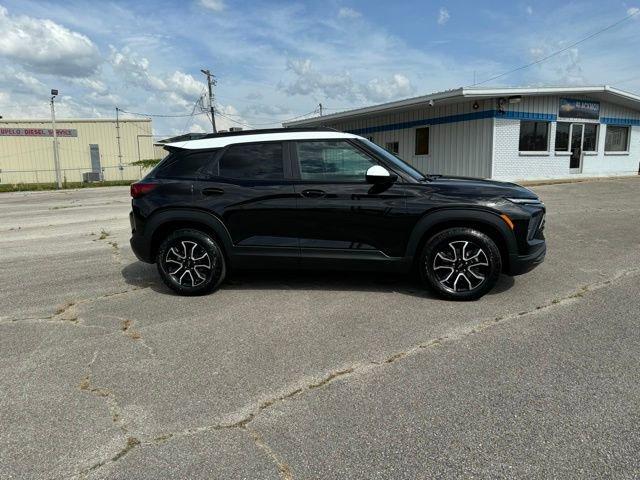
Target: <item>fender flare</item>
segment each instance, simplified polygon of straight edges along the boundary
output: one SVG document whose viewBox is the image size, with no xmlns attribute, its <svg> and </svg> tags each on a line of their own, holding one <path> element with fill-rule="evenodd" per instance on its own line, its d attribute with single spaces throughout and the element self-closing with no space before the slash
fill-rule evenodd
<svg viewBox="0 0 640 480">
<path fill-rule="evenodd" d="M 412 258 L 418 254 L 418 249 L 425 235 L 439 226 L 453 222 L 457 223 L 482 224 L 499 234 L 504 243 L 507 255 L 517 253 L 517 244 L 514 234 L 500 217 L 498 213 L 489 210 L 462 208 L 452 208 L 440 209 L 427 213 L 417 222 L 410 236 L 407 246 L 406 255 Z"/>
<path fill-rule="evenodd" d="M 200 224 L 211 230 L 222 244 L 227 254 L 230 254 L 233 246 L 231 236 L 221 219 L 213 214 L 201 210 L 185 208 L 173 208 L 155 212 L 148 218 L 145 228 L 145 236 L 150 246 L 157 231 L 165 225 L 172 222 L 189 223 Z"/>
</svg>

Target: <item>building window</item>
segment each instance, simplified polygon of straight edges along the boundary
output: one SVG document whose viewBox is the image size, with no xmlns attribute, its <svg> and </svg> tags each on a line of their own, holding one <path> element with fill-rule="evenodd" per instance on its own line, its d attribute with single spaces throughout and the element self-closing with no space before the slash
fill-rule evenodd
<svg viewBox="0 0 640 480">
<path fill-rule="evenodd" d="M 558 122 L 556 126 L 555 149 L 557 151 L 565 152 L 569 150 L 569 136 L 571 124 L 566 122 Z"/>
<path fill-rule="evenodd" d="M 520 124 L 519 150 L 523 152 L 544 152 L 548 151 L 548 140 L 549 122 L 529 121 L 521 121 Z"/>
<path fill-rule="evenodd" d="M 628 126 L 616 126 L 608 125 L 606 129 L 605 148 L 605 152 L 627 152 L 629 143 L 629 132 L 630 130 Z"/>
<path fill-rule="evenodd" d="M 570 152 L 570 138 L 572 138 L 572 129 L 576 131 L 573 133 L 578 135 L 577 139 L 578 145 L 580 141 L 580 135 L 582 135 L 580 128 L 584 128 L 584 136 L 582 140 L 582 148 L 584 152 L 597 152 L 598 128 L 598 124 L 594 123 L 574 124 L 567 122 L 558 122 L 556 126 L 555 149 L 556 152 Z"/>
<path fill-rule="evenodd" d="M 584 126 L 583 151 L 586 152 L 597 152 L 598 125 L 594 123 L 586 123 Z"/>
<path fill-rule="evenodd" d="M 415 133 L 415 155 L 429 155 L 429 127 L 422 127 L 420 128 L 416 128 Z"/>
<path fill-rule="evenodd" d="M 390 152 L 397 155 L 399 152 L 399 143 L 400 142 L 397 141 L 393 142 L 387 142 L 385 145 L 385 149 Z"/>
</svg>

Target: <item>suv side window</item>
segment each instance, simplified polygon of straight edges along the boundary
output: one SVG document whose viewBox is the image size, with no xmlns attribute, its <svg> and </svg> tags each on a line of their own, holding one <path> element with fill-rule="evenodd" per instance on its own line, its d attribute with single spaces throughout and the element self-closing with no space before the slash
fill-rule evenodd
<svg viewBox="0 0 640 480">
<path fill-rule="evenodd" d="M 377 164 L 373 159 L 346 141 L 340 140 L 325 140 L 321 141 L 304 141 L 296 142 L 296 148 L 301 180 L 324 181 L 364 182 L 366 173 L 369 168 Z"/>
<path fill-rule="evenodd" d="M 155 175 L 157 178 L 182 179 L 195 179 L 199 177 L 212 162 L 216 152 L 211 151 L 197 151 L 193 152 L 185 151 L 172 153 L 163 161 Z"/>
<path fill-rule="evenodd" d="M 281 142 L 238 144 L 230 146 L 219 161 L 218 166 L 218 176 L 235 179 L 258 180 L 278 180 L 284 178 L 283 154 L 283 147 Z"/>
</svg>

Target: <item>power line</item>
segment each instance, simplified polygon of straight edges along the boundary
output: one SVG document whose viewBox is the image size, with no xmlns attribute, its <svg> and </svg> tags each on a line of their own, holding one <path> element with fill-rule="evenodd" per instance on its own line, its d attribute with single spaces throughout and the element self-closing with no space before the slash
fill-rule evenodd
<svg viewBox="0 0 640 480">
<path fill-rule="evenodd" d="M 541 63 L 566 51 L 617 26 L 640 13 L 640 11 L 634 11 L 625 17 L 573 43 L 566 47 L 556 51 L 542 58 L 525 65 L 513 69 L 482 81 L 475 83 L 471 86 L 481 85 L 505 76 Z"/>
<path fill-rule="evenodd" d="M 224 113 L 228 117 L 248 118 L 262 120 L 268 119 L 272 119 L 274 117 L 265 117 L 255 116 L 248 114 L 245 115 L 241 114 Z M 278 120 L 271 122 L 264 123 L 263 125 L 267 125 L 279 123 L 288 121 L 304 117 L 311 114 L 315 113 L 319 110 L 317 108 L 313 111 L 295 117 Z M 218 111 L 223 109 L 220 105 L 216 105 Z M 280 115 L 284 115 L 286 114 L 274 114 L 274 116 Z M 286 115 L 292 114 L 289 111 Z"/>
<path fill-rule="evenodd" d="M 248 127 L 262 126 L 266 126 L 284 123 L 285 122 L 290 121 L 311 115 L 318 112 L 317 108 L 310 112 L 291 118 L 272 122 L 262 123 L 253 123 L 251 124 L 244 122 L 239 121 L 227 115 L 220 112 L 220 108 L 218 108 L 217 113 L 218 115 L 223 117 L 236 124 Z"/>
<path fill-rule="evenodd" d="M 198 97 L 194 103 L 192 109 L 190 117 L 189 117 L 185 123 L 183 130 L 182 129 L 183 134 L 187 132 L 187 129 L 191 127 L 196 110 L 196 109 L 200 103 L 201 107 L 201 110 L 203 110 L 202 100 L 206 87 L 203 87 Z"/>
<path fill-rule="evenodd" d="M 159 114 L 145 113 L 133 112 L 120 109 L 120 112 L 144 117 L 150 117 L 173 118 L 184 118 L 202 114 L 206 113 L 208 112 L 201 112 L 189 114 Z"/>
</svg>

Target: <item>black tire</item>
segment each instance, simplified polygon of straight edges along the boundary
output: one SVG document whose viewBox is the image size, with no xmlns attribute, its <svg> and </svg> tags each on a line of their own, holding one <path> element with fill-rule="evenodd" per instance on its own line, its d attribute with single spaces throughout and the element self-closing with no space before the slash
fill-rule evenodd
<svg viewBox="0 0 640 480">
<path fill-rule="evenodd" d="M 156 257 L 157 268 L 162 279 L 167 286 L 179 294 L 188 296 L 206 294 L 217 288 L 224 279 L 226 274 L 226 264 L 223 252 L 216 240 L 209 235 L 201 231 L 192 229 L 180 229 L 170 234 L 161 244 Z"/>
<path fill-rule="evenodd" d="M 419 258 L 419 268 L 423 281 L 441 297 L 453 300 L 475 300 L 481 297 L 494 287 L 499 277 L 502 267 L 501 255 L 494 241 L 487 235 L 477 230 L 470 228 L 450 228 L 437 233 L 427 240 Z"/>
</svg>

